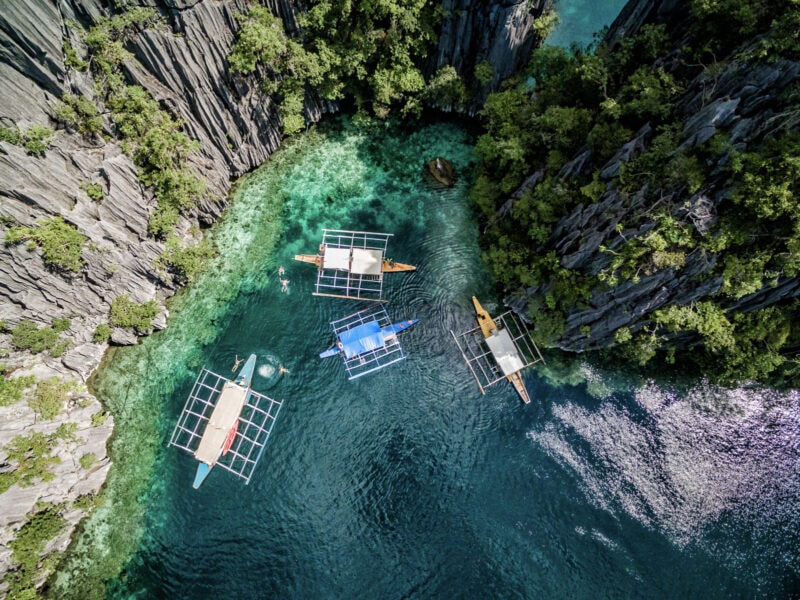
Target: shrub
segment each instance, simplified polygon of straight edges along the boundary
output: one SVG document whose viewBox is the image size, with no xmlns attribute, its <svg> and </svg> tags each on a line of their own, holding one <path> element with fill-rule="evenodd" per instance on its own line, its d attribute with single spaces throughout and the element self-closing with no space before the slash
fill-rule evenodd
<svg viewBox="0 0 800 600">
<path fill-rule="evenodd" d="M 60 338 L 59 333 L 66 329 L 62 329 L 65 320 L 69 328 L 69 319 L 60 320 L 56 319 L 53 325 L 39 327 L 35 322 L 28 320 L 21 321 L 11 331 L 13 345 L 19 350 L 28 350 L 35 354 L 48 350 L 51 356 L 58 357 L 70 346 L 70 340 Z"/>
<path fill-rule="evenodd" d="M 49 146 L 49 141 L 54 132 L 51 130 L 39 124 L 33 124 L 22 133 L 22 144 L 29 153 L 36 156 L 42 156 Z"/>
<path fill-rule="evenodd" d="M 34 375 L 12 378 L 8 378 L 4 375 L 0 375 L 0 406 L 8 406 L 21 400 L 23 390 L 31 386 L 35 383 L 36 379 Z"/>
<path fill-rule="evenodd" d="M 99 411 L 91 416 L 91 427 L 98 427 L 104 424 L 108 416 L 107 412 L 103 410 Z"/>
<path fill-rule="evenodd" d="M 205 238 L 193 245 L 182 246 L 180 240 L 177 236 L 171 235 L 168 239 L 164 250 L 156 261 L 156 268 L 167 268 L 173 272 L 180 283 L 187 283 L 193 281 L 206 267 L 211 258 L 217 254 L 214 246 Z"/>
<path fill-rule="evenodd" d="M 18 530 L 15 537 L 9 544 L 12 560 L 18 565 L 9 578 L 9 598 L 33 598 L 38 596 L 35 586 L 34 577 L 40 574 L 39 566 L 42 552 L 47 543 L 63 531 L 67 523 L 60 513 L 63 507 L 49 504 L 39 507 L 39 511 L 32 515 L 28 521 Z"/>
<path fill-rule="evenodd" d="M 70 93 L 66 93 L 62 95 L 61 102 L 55 107 L 55 119 L 69 128 L 73 128 L 83 135 L 88 135 L 98 133 L 102 130 L 103 124 L 103 120 L 95 103 L 84 96 Z"/>
<path fill-rule="evenodd" d="M 64 41 L 64 58 L 65 66 L 75 69 L 79 71 L 83 71 L 87 69 L 89 65 L 89 63 L 79 57 L 77 52 L 68 41 Z"/>
<path fill-rule="evenodd" d="M 98 183 L 84 182 L 80 187 L 86 192 L 90 199 L 99 204 L 101 204 L 105 198 L 105 192 L 102 185 Z"/>
<path fill-rule="evenodd" d="M 79 458 L 79 463 L 82 469 L 88 470 L 97 463 L 97 458 L 96 454 L 92 453 L 85 453 Z"/>
<path fill-rule="evenodd" d="M 104 323 L 100 323 L 96 328 L 93 334 L 93 341 L 97 343 L 103 343 L 108 341 L 111 337 L 113 330 L 108 324 Z"/>
<path fill-rule="evenodd" d="M 66 440 L 73 439 L 77 424 L 62 424 L 53 434 L 46 434 L 39 432 L 32 432 L 26 435 L 17 435 L 3 448 L 7 453 L 6 461 L 14 467 L 14 471 L 2 473 L 3 477 L 0 477 L 0 494 L 4 493 L 12 485 L 17 484 L 21 487 L 28 487 L 34 484 L 37 480 L 50 481 L 55 477 L 49 470 L 50 466 L 60 463 L 60 457 L 52 455 L 59 440 Z"/>
<path fill-rule="evenodd" d="M 71 381 L 63 381 L 56 377 L 53 377 L 43 381 L 40 381 L 33 396 L 29 399 L 28 403 L 37 415 L 47 420 L 55 418 L 63 409 L 67 401 L 69 392 L 75 389 L 75 383 Z"/>
<path fill-rule="evenodd" d="M 83 246 L 88 238 L 81 233 L 72 225 L 65 222 L 61 216 L 50 219 L 43 220 L 33 227 L 11 227 L 6 234 L 5 239 L 6 244 L 14 244 L 24 241 L 41 248 L 43 259 L 46 265 L 57 270 L 65 270 L 73 272 L 79 272 L 85 263 L 81 255 Z"/>
<path fill-rule="evenodd" d="M 127 294 L 124 294 L 115 298 L 112 302 L 110 314 L 111 324 L 118 327 L 131 328 L 135 330 L 138 334 L 143 334 L 152 329 L 152 321 L 157 316 L 159 311 L 158 305 L 153 299 L 140 305 L 133 302 Z"/>
<path fill-rule="evenodd" d="M 466 87 L 458 75 L 454 67 L 448 65 L 438 70 L 428 84 L 426 92 L 426 98 L 437 106 L 444 107 L 464 108 L 463 107 L 467 99 L 467 92 Z"/>
</svg>

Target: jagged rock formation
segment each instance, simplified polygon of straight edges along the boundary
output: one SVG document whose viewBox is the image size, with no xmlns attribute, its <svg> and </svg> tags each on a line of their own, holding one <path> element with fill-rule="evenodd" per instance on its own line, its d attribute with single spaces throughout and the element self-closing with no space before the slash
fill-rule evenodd
<svg viewBox="0 0 800 600">
<path fill-rule="evenodd" d="M 683 124 L 679 150 L 698 147 L 719 132 L 726 134 L 731 148 L 740 152 L 747 151 L 753 143 L 782 131 L 796 130 L 800 121 L 797 111 L 778 113 L 773 108 L 778 97 L 800 81 L 800 62 L 781 59 L 756 64 L 730 60 L 716 76 L 704 71 L 693 80 L 676 104 L 677 113 Z M 720 289 L 721 277 L 711 275 L 717 261 L 713 254 L 693 251 L 686 258 L 685 266 L 679 269 L 667 268 L 595 293 L 586 308 L 574 310 L 568 317 L 566 330 L 557 342 L 559 348 L 570 352 L 606 348 L 615 344 L 614 331 L 622 326 L 637 332 L 653 310 L 670 305 L 682 306 L 711 296 Z M 656 132 L 646 123 L 600 170 L 600 179 L 608 184 L 597 202 L 578 206 L 560 220 L 545 247 L 556 251 L 562 267 L 595 275 L 610 264 L 613 252 L 628 240 L 644 234 L 653 224 L 648 222 L 635 229 L 617 227 L 633 215 L 644 214 L 651 209 L 643 188 L 633 194 L 622 193 L 611 181 L 620 171 L 621 166 L 642 153 Z M 672 32 L 671 39 L 681 40 L 680 32 L 688 17 L 685 6 L 674 0 L 634 0 L 627 5 L 609 31 L 607 40 L 613 47 L 624 35 L 632 35 L 645 23 L 664 23 Z M 718 207 L 726 200 L 729 191 L 724 168 L 731 154 L 725 153 L 709 166 L 710 175 L 699 190 L 674 210 L 673 216 L 688 222 L 701 234 L 715 221 Z M 724 307 L 736 311 L 753 311 L 800 295 L 800 280 L 785 276 L 777 284 L 738 299 L 729 299 Z M 591 173 L 591 150 L 583 149 L 562 168 L 558 176 L 566 180 Z M 506 303 L 521 314 L 526 314 L 529 299 L 547 293 L 547 284 L 508 292 Z M 533 173 L 498 212 L 500 217 L 508 213 L 517 199 L 544 180 L 543 172 Z M 661 63 L 667 70 L 680 52 L 679 46 Z M 688 345 L 699 343 L 696 337 L 686 336 Z"/>
<path fill-rule="evenodd" d="M 43 156 L 29 155 L 23 147 L 0 141 L 0 237 L 13 224 L 32 226 L 42 219 L 59 216 L 89 238 L 81 256 L 87 263 L 80 273 L 69 276 L 46 269 L 38 249 L 0 243 L 0 318 L 7 327 L 28 318 L 44 325 L 57 317 L 70 317 L 72 348 L 58 360 L 40 354 L 30 360 L 13 355 L 6 360 L 19 368 L 17 373 L 55 372 L 85 381 L 99 364 L 107 345 L 94 343 L 91 336 L 98 324 L 107 322 L 111 300 L 124 293 L 139 303 L 155 298 L 161 300 L 175 292 L 175 286 L 152 266 L 164 246 L 147 235 L 147 221 L 157 202 L 140 182 L 135 165 L 122 150 L 112 120 L 105 114 L 103 136 L 86 137 L 60 130 Z M 210 225 L 220 216 L 232 181 L 265 161 L 281 142 L 281 125 L 277 105 L 262 91 L 257 78 L 231 75 L 226 61 L 239 26 L 234 14 L 248 12 L 249 0 L 143 0 L 136 5 L 155 7 L 165 18 L 167 24 L 144 30 L 124 42 L 134 58 L 124 63 L 128 82 L 142 86 L 184 125 L 185 131 L 200 147 L 190 164 L 209 184 L 204 200 L 179 226 L 183 233 L 194 223 Z M 82 31 L 112 12 L 110 0 L 6 0 L 0 9 L 0 127 L 24 129 L 33 124 L 53 126 L 52 110 L 64 92 L 93 97 L 95 82 L 90 74 L 67 66 L 64 42 L 85 55 Z M 532 22 L 551 2 L 448 0 L 439 50 L 426 67 L 431 73 L 450 63 L 470 81 L 477 63 L 487 58 L 494 66 L 494 78 L 487 91 L 525 62 L 533 44 Z M 91 433 L 91 447 L 105 465 L 77 482 L 77 471 L 58 471 L 59 485 L 36 486 L 4 495 L 0 526 L 18 527 L 35 498 L 72 499 L 77 490 L 96 490 L 108 470 L 103 449 L 111 427 L 89 431 L 87 418 L 98 409 L 93 400 L 89 408 L 70 413 L 79 423 L 79 433 Z M 0 414 L 0 432 L 29 429 L 30 414 L 17 406 Z M 268 0 L 265 4 L 284 21 L 287 31 L 296 31 L 295 4 L 288 0 Z M 313 123 L 335 107 L 306 96 L 306 117 Z M 113 344 L 135 344 L 134 334 L 117 328 L 111 338 Z M 87 183 L 99 184 L 105 196 L 101 203 L 94 202 L 83 189 Z M 0 574 L 8 568 L 8 549 L 0 549 Z M 166 325 L 166 310 L 155 322 L 156 329 Z M 9 336 L 0 334 L 0 348 L 10 347 Z M 73 526 L 81 512 L 72 511 L 69 520 Z M 0 545 L 7 543 L 11 532 L 4 530 Z M 63 547 L 71 529 L 56 543 Z M 0 433 L 0 446 L 8 440 Z"/>
<path fill-rule="evenodd" d="M 442 4 L 443 20 L 437 52 L 427 70 L 429 74 L 444 66 L 453 66 L 459 75 L 467 84 L 481 89 L 467 110 L 469 114 L 475 114 L 488 93 L 526 64 L 531 51 L 537 41 L 533 25 L 536 19 L 553 6 L 552 0 L 503 0 L 495 2 L 476 2 L 472 0 L 444 0 Z M 493 79 L 484 86 L 475 80 L 475 66 L 486 59 L 493 67 Z"/>
</svg>

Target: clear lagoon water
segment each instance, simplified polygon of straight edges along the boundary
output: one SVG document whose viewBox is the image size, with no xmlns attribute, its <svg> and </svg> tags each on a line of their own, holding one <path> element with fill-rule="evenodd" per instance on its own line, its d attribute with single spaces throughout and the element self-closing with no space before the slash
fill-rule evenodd
<svg viewBox="0 0 800 600">
<path fill-rule="evenodd" d="M 501 310 L 479 258 L 477 225 L 467 199 L 473 140 L 458 124 L 439 124 L 406 131 L 383 125 L 363 129 L 342 118 L 292 144 L 241 183 L 216 238 L 222 254 L 213 269 L 175 302 L 171 326 L 135 347 L 117 351 L 96 382 L 96 390 L 119 413 L 107 502 L 94 513 L 56 585 L 56 596 L 122 598 L 414 598 L 598 598 L 769 598 L 797 596 L 800 584 L 800 396 L 756 388 L 724 390 L 702 383 L 681 387 L 599 371 L 586 362 L 546 354 L 550 364 L 525 376 L 534 401 L 526 407 L 505 382 L 481 396 L 449 334 L 473 327 L 470 295 L 478 294 L 490 310 Z M 421 321 L 401 337 L 408 359 L 351 383 L 337 360 L 316 358 L 333 341 L 328 322 L 360 306 L 347 300 L 312 297 L 315 267 L 293 261 L 293 254 L 315 250 L 323 227 L 394 232 L 389 248 L 396 259 L 419 265 L 418 272 L 386 276 L 389 315 Z M 223 470 L 214 470 L 199 491 L 191 488 L 196 461 L 165 442 L 201 365 L 224 375 L 236 358 L 252 353 L 260 358 L 253 388 L 285 402 L 265 453 L 249 486 Z M 461 176 L 454 189 L 435 188 L 422 174 L 424 161 L 439 155 L 451 158 Z M 103 589 L 96 584 L 122 558 L 126 568 Z M 277 268 L 286 267 L 290 291 L 281 293 Z"/>
<path fill-rule="evenodd" d="M 525 374 L 534 401 L 526 407 L 504 382 L 481 395 L 450 336 L 474 326 L 470 297 L 475 293 L 491 311 L 502 310 L 480 258 L 477 222 L 468 202 L 473 138 L 460 124 L 446 123 L 403 129 L 388 125 L 357 125 L 344 118 L 329 122 L 286 146 L 236 187 L 230 207 L 214 234 L 221 256 L 202 278 L 172 301 L 169 327 L 134 347 L 113 350 L 92 385 L 116 416 L 112 467 L 103 503 L 84 524 L 50 593 L 57 598 L 240 598 L 786 598 L 800 595 L 800 394 L 754 387 L 726 390 L 701 382 L 685 384 L 638 380 L 596 368 L 584 360 L 545 353 L 548 364 Z M 313 297 L 314 267 L 291 260 L 294 254 L 315 251 L 323 227 L 392 232 L 391 255 L 420 267 L 415 273 L 386 276 L 389 315 L 421 321 L 401 337 L 408 359 L 357 381 L 347 381 L 340 361 L 316 358 L 333 340 L 328 323 L 361 307 L 352 301 Z M 272 437 L 249 485 L 223 470 L 214 470 L 199 491 L 191 488 L 196 461 L 166 443 L 200 367 L 229 374 L 235 357 L 259 355 L 254 389 L 285 401 Z M 437 155 L 451 159 L 461 176 L 453 189 L 436 187 L 422 175 L 424 163 Z M 594 9 L 598 27 L 611 21 L 623 2 L 588 3 L 582 13 L 572 1 L 569 22 Z M 592 37 L 570 26 L 569 41 L 590 42 Z M 289 293 L 281 293 L 278 266 L 286 267 Z"/>
</svg>

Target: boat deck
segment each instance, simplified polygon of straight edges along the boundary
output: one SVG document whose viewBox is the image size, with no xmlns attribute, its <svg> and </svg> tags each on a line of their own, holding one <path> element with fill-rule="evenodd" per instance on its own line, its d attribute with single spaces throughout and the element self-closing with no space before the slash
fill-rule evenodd
<svg viewBox="0 0 800 600">
<path fill-rule="evenodd" d="M 197 449 L 194 454 L 196 459 L 207 464 L 212 465 L 216 462 L 222 451 L 229 434 L 236 422 L 244 406 L 248 390 L 228 381 L 224 386 L 217 403 L 209 419 Z"/>
<path fill-rule="evenodd" d="M 508 311 L 493 319 L 486 314 L 486 319 L 478 318 L 479 326 L 458 335 L 450 331 L 482 393 L 486 394 L 486 388 L 502 380 L 508 380 L 516 385 L 513 378 L 519 378 L 519 385 L 524 389 L 520 371 L 545 359 L 531 338 L 526 326 L 513 312 Z M 528 394 L 518 390 L 524 401 Z"/>
<path fill-rule="evenodd" d="M 396 334 L 385 340 L 382 345 L 350 357 L 342 356 L 348 379 L 352 380 L 385 367 L 396 362 L 403 360 L 405 355 Z M 392 323 L 383 305 L 378 305 L 357 312 L 341 319 L 330 322 L 337 340 L 347 332 L 371 322 L 377 322 L 377 328 L 389 327 Z"/>
<path fill-rule="evenodd" d="M 382 301 L 383 279 L 382 264 L 385 259 L 387 245 L 392 234 L 343 230 L 333 230 L 323 229 L 323 235 L 320 247 L 321 265 L 318 269 L 314 295 L 377 301 Z"/>
<path fill-rule="evenodd" d="M 282 405 L 281 401 L 275 400 L 252 390 L 246 390 L 233 384 L 225 377 L 203 368 L 199 374 L 189 395 L 168 444 L 182 449 L 202 460 L 197 453 L 212 452 L 201 448 L 206 433 L 213 420 L 217 423 L 216 427 L 225 432 L 217 446 L 218 433 L 214 433 L 214 442 L 207 442 L 209 448 L 220 452 L 228 434 L 238 419 L 238 429 L 228 452 L 218 458 L 215 466 L 229 471 L 249 483 L 253 472 L 263 453 Z M 237 413 L 233 402 L 226 399 L 227 386 L 244 390 L 243 404 Z M 223 405 L 217 422 L 216 407 Z M 225 428 L 231 415 L 235 415 L 229 426 Z M 231 398 L 235 397 L 232 390 Z"/>
</svg>

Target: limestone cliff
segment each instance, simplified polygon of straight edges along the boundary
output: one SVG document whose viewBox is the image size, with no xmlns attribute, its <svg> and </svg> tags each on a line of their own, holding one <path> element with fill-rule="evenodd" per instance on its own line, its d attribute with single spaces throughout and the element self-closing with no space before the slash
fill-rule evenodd
<svg viewBox="0 0 800 600">
<path fill-rule="evenodd" d="M 119 10 L 141 6 L 154 7 L 163 18 L 157 26 L 145 28 L 124 39 L 124 48 L 133 55 L 123 63 L 127 83 L 143 86 L 174 118 L 179 119 L 186 134 L 199 144 L 189 163 L 209 185 L 200 204 L 182 217 L 177 231 L 184 234 L 194 225 L 209 226 L 221 215 L 232 181 L 265 161 L 281 142 L 281 124 L 277 105 L 264 93 L 256 78 L 231 75 L 226 61 L 239 26 L 235 14 L 248 12 L 249 0 L 150 0 L 114 2 L 107 0 L 5 0 L 0 7 L 0 127 L 23 131 L 33 124 L 55 128 L 54 109 L 66 91 L 94 99 L 96 82 L 88 69 L 80 70 L 67 50 L 74 49 L 78 57 L 86 57 L 85 33 L 96 21 Z M 70 348 L 61 358 L 20 353 L 8 355 L 3 361 L 17 369 L 12 376 L 56 374 L 85 381 L 98 365 L 108 345 L 92 341 L 96 326 L 108 322 L 111 301 L 122 293 L 141 303 L 155 298 L 160 304 L 177 290 L 172 280 L 153 266 L 165 245 L 147 234 L 148 221 L 157 203 L 152 193 L 141 181 L 135 165 L 125 152 L 112 117 L 105 112 L 101 134 L 85 135 L 59 128 L 45 153 L 31 153 L 21 144 L 0 140 L 0 237 L 15 225 L 32 226 L 46 218 L 61 217 L 88 238 L 81 254 L 86 266 L 72 274 L 46 268 L 39 248 L 25 244 L 0 244 L 0 320 L 7 329 L 26 319 L 45 325 L 55 318 L 70 318 Z M 470 81 L 476 63 L 489 59 L 495 70 L 489 90 L 526 60 L 535 38 L 530 31 L 534 19 L 550 3 L 523 0 L 487 2 L 446 0 L 439 49 L 425 67 L 428 73 L 451 63 Z M 95 400 L 87 396 L 91 408 L 61 412 L 60 421 L 78 418 L 80 432 L 86 433 L 103 467 L 86 475 L 69 468 L 60 469 L 55 483 L 38 485 L 23 492 L 15 487 L 3 496 L 0 524 L 5 528 L 0 543 L 5 545 L 38 499 L 74 500 L 77 493 L 98 492 L 109 463 L 103 448 L 110 434 L 110 421 L 99 429 L 90 427 L 90 416 L 99 410 Z M 20 431 L 34 430 L 30 411 L 21 403 L 0 412 L 0 447 Z M 288 0 L 264 1 L 290 32 L 296 31 L 295 3 Z M 335 107 L 306 95 L 305 117 L 313 123 Z M 118 329 L 110 340 L 115 344 L 137 343 L 134 334 Z M 9 550 L 0 547 L 0 574 L 9 568 Z M 101 203 L 86 192 L 89 183 L 102 191 Z M 154 328 L 166 327 L 167 312 L 163 308 Z M 10 335 L 0 333 L 0 348 L 11 348 Z M 71 527 L 54 544 L 63 548 Z M 73 456 L 80 448 L 64 448 L 64 456 Z M 72 511 L 69 521 L 73 526 L 81 512 Z"/>
<path fill-rule="evenodd" d="M 645 216 L 654 212 L 657 205 L 673 206 L 672 217 L 690 227 L 700 239 L 717 221 L 720 213 L 731 209 L 730 162 L 734 154 L 752 151 L 758 143 L 784 132 L 798 131 L 799 120 L 797 110 L 785 110 L 780 104 L 800 81 L 800 61 L 776 55 L 767 60 L 739 60 L 759 37 L 734 49 L 729 57 L 720 56 L 713 69 L 693 65 L 696 75 L 675 102 L 675 119 L 682 125 L 675 153 L 696 150 L 718 133 L 729 149 L 708 157 L 702 167 L 708 174 L 696 190 L 689 192 L 684 184 L 661 187 L 661 200 L 653 200 L 646 185 L 633 192 L 621 189 L 618 176 L 624 166 L 648 150 L 658 131 L 647 122 L 604 164 L 598 164 L 591 149 L 586 145 L 562 167 L 557 176 L 564 182 L 585 181 L 596 170 L 604 190 L 595 202 L 581 202 L 560 219 L 546 243 L 536 250 L 540 253 L 554 251 L 562 267 L 593 277 L 607 268 L 626 242 L 644 237 L 653 225 Z M 616 345 L 614 332 L 622 326 L 635 333 L 648 325 L 654 310 L 671 305 L 684 306 L 715 296 L 731 313 L 748 312 L 800 297 L 800 281 L 795 277 L 783 275 L 766 282 L 756 291 L 735 298 L 716 295 L 722 284 L 715 253 L 697 250 L 689 253 L 681 267 L 656 269 L 612 286 L 597 287 L 585 307 L 571 309 L 567 317 L 566 328 L 555 344 L 566 351 L 592 350 Z M 682 54 L 686 46 L 702 43 L 689 38 L 689 16 L 686 4 L 670 0 L 637 0 L 629 2 L 609 31 L 607 40 L 613 49 L 626 36 L 634 35 L 644 24 L 664 24 L 673 47 L 657 59 L 656 65 L 668 72 L 685 67 L 688 60 Z M 524 315 L 533 299 L 549 293 L 549 283 L 509 291 L 505 301 Z M 511 196 L 499 212 L 502 219 L 524 193 L 543 183 L 544 171 L 537 171 Z M 683 334 L 684 348 L 702 343 L 702 336 Z"/>
</svg>

